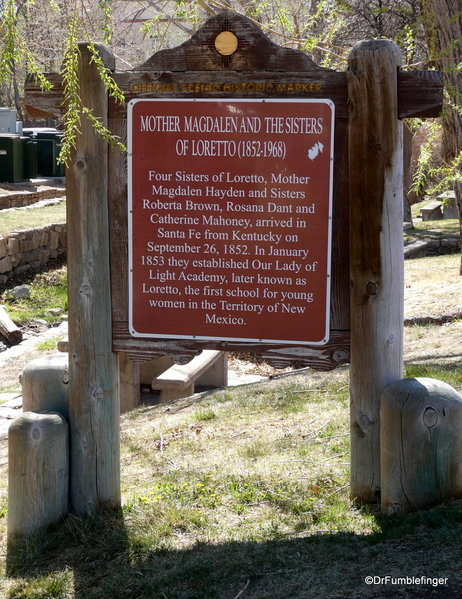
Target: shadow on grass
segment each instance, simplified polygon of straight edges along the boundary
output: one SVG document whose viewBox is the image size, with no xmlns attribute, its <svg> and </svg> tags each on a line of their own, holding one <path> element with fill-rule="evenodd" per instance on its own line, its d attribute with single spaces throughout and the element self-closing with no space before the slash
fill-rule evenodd
<svg viewBox="0 0 462 599">
<path fill-rule="evenodd" d="M 427 241 L 430 240 L 438 240 L 446 238 L 456 238 L 459 236 L 458 223 L 456 219 L 446 219 L 442 220 L 427 222 L 427 224 L 418 223 L 417 226 L 411 228 L 404 231 L 404 238 L 409 242 L 421 240 Z"/>
<path fill-rule="evenodd" d="M 7 575 L 13 579 L 6 599 L 43 599 L 73 597 L 77 599 L 287 599 L 335 599 L 343 597 L 380 598 L 454 598 L 462 596 L 462 587 L 459 569 L 461 555 L 460 542 L 462 527 L 462 502 L 451 502 L 432 510 L 391 518 L 376 513 L 377 532 L 368 536 L 345 532 L 311 534 L 302 538 L 275 535 L 273 539 L 212 543 L 198 542 L 181 550 L 164 546 L 168 539 L 155 543 L 149 543 L 149 521 L 145 513 L 145 528 L 132 526 L 130 512 L 123 518 L 121 514 L 110 513 L 83 519 L 72 516 L 45 534 L 8 543 Z M 408 582 L 370 585 L 365 584 L 365 576 L 418 577 L 447 578 L 447 585 L 435 586 L 432 582 L 415 586 Z"/>
<path fill-rule="evenodd" d="M 444 381 L 452 386 L 459 387 L 461 386 L 457 384 L 460 379 L 458 376 L 461 372 L 460 363 L 454 362 L 443 364 L 431 361 L 444 359 L 444 356 L 427 356 L 417 363 L 414 360 L 404 364 L 405 370 L 405 377 L 414 378 L 422 377 L 433 378 Z M 451 354 L 451 359 L 459 357 L 462 358 L 462 353 L 458 354 Z"/>
<path fill-rule="evenodd" d="M 19 285 L 26 284 L 26 285 L 34 283 L 37 276 L 43 274 L 49 273 L 61 268 L 66 265 L 67 260 L 65 252 L 56 258 L 50 259 L 47 263 L 36 268 L 32 268 L 22 273 L 14 273 L 4 285 L 0 285 L 0 293 L 3 293 L 3 291 L 11 289 Z"/>
</svg>

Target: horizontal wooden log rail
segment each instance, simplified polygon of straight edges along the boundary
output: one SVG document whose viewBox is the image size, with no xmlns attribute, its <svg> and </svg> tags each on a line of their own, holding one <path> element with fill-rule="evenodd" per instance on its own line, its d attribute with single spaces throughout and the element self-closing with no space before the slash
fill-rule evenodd
<svg viewBox="0 0 462 599">
<path fill-rule="evenodd" d="M 245 80 L 229 85 L 229 73 L 218 73 L 207 71 L 178 73 L 166 72 L 140 71 L 113 72 L 114 79 L 124 93 L 127 102 L 132 99 L 146 97 L 181 98 L 196 97 L 219 98 L 253 97 L 296 98 L 331 98 L 336 107 L 336 118 L 348 119 L 348 97 L 346 87 L 346 73 L 333 71 L 297 72 L 272 73 L 262 72 L 252 73 L 251 86 Z M 440 71 L 400 70 L 398 74 L 398 118 L 431 118 L 439 116 L 441 111 L 441 96 L 443 84 L 443 75 Z M 43 92 L 31 75 L 27 77 L 25 85 L 25 94 L 29 103 L 62 118 L 65 112 L 62 76 L 57 73 L 44 74 L 53 86 L 53 92 Z M 125 117 L 126 108 L 110 100 L 109 107 L 109 117 Z"/>
</svg>

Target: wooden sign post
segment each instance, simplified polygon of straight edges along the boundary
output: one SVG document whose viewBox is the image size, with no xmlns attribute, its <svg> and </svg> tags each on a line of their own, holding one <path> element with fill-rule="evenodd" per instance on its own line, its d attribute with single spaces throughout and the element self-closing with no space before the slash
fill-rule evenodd
<svg viewBox="0 0 462 599">
<path fill-rule="evenodd" d="M 361 502 L 376 501 L 380 486 L 379 397 L 386 386 L 402 377 L 403 297 L 402 184 L 402 118 L 439 116 L 442 103 L 442 75 L 434 71 L 401 71 L 398 47 L 386 40 L 362 42 L 351 50 L 348 73 L 321 68 L 301 52 L 273 44 L 250 19 L 225 11 L 207 21 L 192 38 L 177 48 L 160 51 L 131 72 L 113 72 L 113 77 L 125 95 L 129 109 L 107 100 L 83 45 L 81 49 L 82 99 L 130 148 L 129 158 L 109 149 L 85 123 L 68 176 L 70 374 L 73 505 L 78 513 L 88 513 L 102 505 L 117 507 L 120 501 L 116 353 L 123 383 L 135 379 L 137 363 L 168 354 L 176 363 L 186 363 L 204 349 L 257 352 L 277 368 L 295 363 L 327 371 L 350 361 L 350 321 L 351 325 L 351 367 L 352 497 Z M 61 94 L 43 95 L 32 80 L 25 86 L 29 104 L 57 113 L 61 112 Z M 59 75 L 47 77 L 60 88 Z"/>
<path fill-rule="evenodd" d="M 350 104 L 349 131 L 350 195 L 350 282 L 351 292 L 350 315 L 351 362 L 350 370 L 351 464 L 351 496 L 360 501 L 369 503 L 377 501 L 380 488 L 380 397 L 383 390 L 403 377 L 404 285 L 403 222 L 403 146 L 402 121 L 398 119 L 398 71 L 401 64 L 401 52 L 395 44 L 387 40 L 375 40 L 356 44 L 350 53 L 348 81 Z"/>
<path fill-rule="evenodd" d="M 106 142 L 94 133 L 91 123 L 82 118 L 81 131 L 76 141 L 77 146 L 67 173 L 68 278 L 69 336 L 69 413 L 71 464 L 70 471 L 70 497 L 73 510 L 80 515 L 87 515 L 103 507 L 116 508 L 120 506 L 120 456 L 118 375 L 116 354 L 112 350 L 108 207 L 107 203 L 108 185 L 108 151 Z M 103 123 L 107 122 L 107 93 L 101 81 L 86 44 L 80 44 L 79 71 L 80 92 L 83 101 Z M 102 58 L 110 68 L 112 56 L 100 48 Z"/>
</svg>

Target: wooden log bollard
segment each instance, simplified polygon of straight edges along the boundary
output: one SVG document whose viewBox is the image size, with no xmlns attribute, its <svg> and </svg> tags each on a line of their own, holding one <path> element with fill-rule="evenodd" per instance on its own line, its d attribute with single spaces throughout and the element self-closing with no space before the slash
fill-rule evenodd
<svg viewBox="0 0 462 599">
<path fill-rule="evenodd" d="M 385 389 L 381 397 L 381 512 L 388 514 L 394 514 L 431 507 L 446 499 L 462 497 L 462 396 L 449 385 L 439 380 L 428 378 L 409 378 L 399 380 Z"/>
<path fill-rule="evenodd" d="M 48 411 L 58 412 L 68 420 L 69 416 L 68 391 L 69 376 L 68 369 L 68 355 L 60 353 L 42 357 L 31 361 L 27 364 L 22 373 L 20 378 L 22 390 L 23 412 L 33 411 L 35 412 Z"/>
<path fill-rule="evenodd" d="M 8 538 L 32 534 L 46 526 L 57 522 L 68 513 L 69 497 L 69 438 L 67 421 L 59 414 L 51 412 L 38 413 L 26 412 L 15 419 L 9 427 L 8 482 Z"/>
</svg>

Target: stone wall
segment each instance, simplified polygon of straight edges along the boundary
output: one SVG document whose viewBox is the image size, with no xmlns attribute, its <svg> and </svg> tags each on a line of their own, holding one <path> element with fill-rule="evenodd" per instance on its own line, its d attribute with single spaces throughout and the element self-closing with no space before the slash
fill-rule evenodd
<svg viewBox="0 0 462 599">
<path fill-rule="evenodd" d="M 461 245 L 460 238 L 443 238 L 445 239 L 430 240 L 427 247 L 426 256 L 433 256 L 447 254 L 459 253 L 461 250 Z"/>
<path fill-rule="evenodd" d="M 38 268 L 48 262 L 48 260 L 56 258 L 66 252 L 67 244 L 67 234 L 66 223 L 58 223 L 28 230 L 11 232 L 7 237 L 0 237 L 0 285 L 5 283 L 15 274 L 22 274 L 32 269 Z"/>
<path fill-rule="evenodd" d="M 413 259 L 430 256 L 459 253 L 461 250 L 461 243 L 460 238 L 442 238 L 444 239 L 428 240 L 417 240 L 404 246 L 404 255 L 405 259 Z"/>
<path fill-rule="evenodd" d="M 34 189 L 28 190 L 23 188 L 15 190 L 3 190 L 0 194 L 0 210 L 23 207 L 31 205 L 41 200 L 58 197 L 59 193 L 64 196 L 65 192 L 63 187 L 60 191 L 56 188 L 41 186 L 40 190 Z"/>
</svg>

